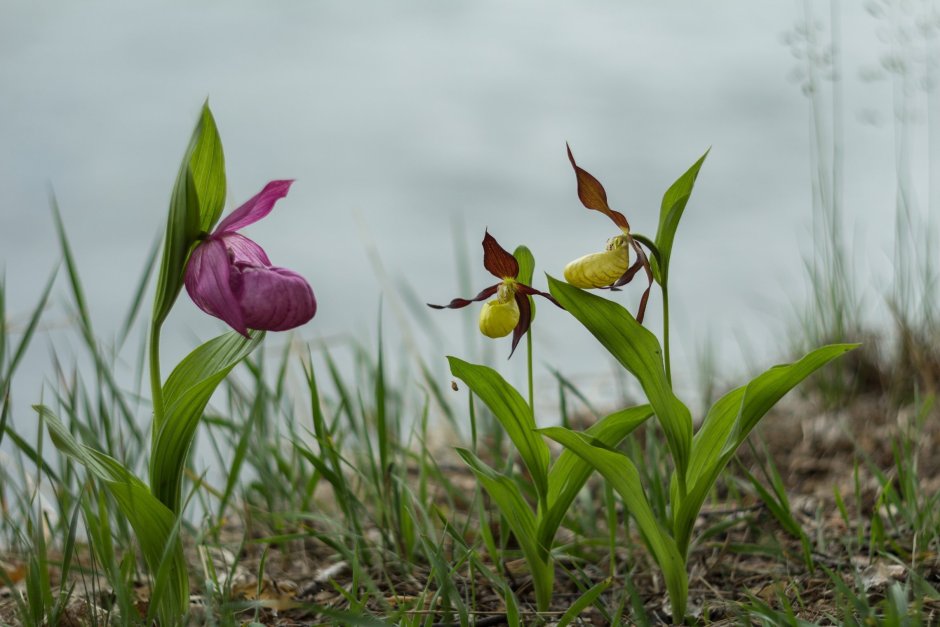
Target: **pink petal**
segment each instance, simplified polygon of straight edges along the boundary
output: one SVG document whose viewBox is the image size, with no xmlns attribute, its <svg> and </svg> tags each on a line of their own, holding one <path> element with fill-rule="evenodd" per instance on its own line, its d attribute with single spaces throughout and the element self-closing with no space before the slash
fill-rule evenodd
<svg viewBox="0 0 940 627">
<path fill-rule="evenodd" d="M 271 266 L 271 263 L 264 250 L 254 241 L 238 233 L 225 233 L 225 234 L 213 237 L 221 241 L 228 252 L 232 263 L 241 264 Z"/>
<path fill-rule="evenodd" d="M 241 268 L 237 275 L 233 277 L 232 286 L 239 301 L 246 326 L 253 329 L 273 331 L 281 331 L 298 327 L 311 319 L 316 312 L 317 305 L 312 289 L 305 279 L 293 271 L 278 267 L 247 266 Z"/>
<path fill-rule="evenodd" d="M 222 242 L 213 238 L 209 238 L 197 247 L 191 254 L 185 273 L 184 282 L 189 296 L 200 309 L 213 316 L 220 318 L 241 334 L 247 336 L 247 327 L 238 301 L 232 290 L 232 271 L 228 254 Z"/>
<path fill-rule="evenodd" d="M 234 232 L 263 218 L 271 211 L 276 201 L 285 196 L 294 180 L 276 180 L 268 183 L 264 189 L 226 217 L 216 228 L 212 234 L 217 235 Z"/>
</svg>

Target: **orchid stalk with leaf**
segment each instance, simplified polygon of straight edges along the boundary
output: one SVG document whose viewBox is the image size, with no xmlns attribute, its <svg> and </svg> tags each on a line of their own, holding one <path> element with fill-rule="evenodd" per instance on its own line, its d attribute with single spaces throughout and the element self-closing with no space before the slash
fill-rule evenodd
<svg viewBox="0 0 940 627">
<path fill-rule="evenodd" d="M 205 104 L 178 173 L 171 198 L 150 329 L 149 362 L 153 409 L 149 486 L 124 464 L 79 441 L 48 407 L 36 406 L 58 448 L 82 465 L 106 487 L 133 528 L 153 580 L 148 621 L 156 616 L 162 626 L 179 624 L 188 610 L 189 590 L 187 569 L 179 533 L 183 506 L 182 477 L 199 422 L 213 393 L 233 368 L 259 346 L 266 330 L 287 330 L 309 321 L 316 312 L 316 301 L 308 282 L 296 273 L 272 265 L 262 247 L 235 231 L 263 218 L 287 192 L 291 181 L 274 181 L 213 229 L 222 214 L 226 191 L 222 146 L 211 111 Z M 160 366 L 160 331 L 184 284 L 196 305 L 235 329 L 196 348 L 162 381 Z"/>
<path fill-rule="evenodd" d="M 820 347 L 795 362 L 774 367 L 719 399 L 706 414 L 698 430 L 694 431 L 690 411 L 672 390 L 667 347 L 665 354 L 656 336 L 640 324 L 643 306 L 636 318 L 619 304 L 584 291 L 578 280 L 565 282 L 549 277 L 550 293 L 638 380 L 664 433 L 672 457 L 673 471 L 669 487 L 668 515 L 665 520 L 658 518 L 650 504 L 637 467 L 639 463 L 588 431 L 581 433 L 560 427 L 543 428 L 539 432 L 561 444 L 599 472 L 620 495 L 664 575 L 672 607 L 673 620 L 680 623 L 686 614 L 688 586 L 686 564 L 693 537 L 694 523 L 703 504 L 720 475 L 754 427 L 784 395 L 812 373 L 858 345 L 842 344 Z M 633 234 L 633 239 L 647 243 L 654 254 L 649 270 L 663 292 L 664 328 L 668 330 L 668 308 L 667 283 L 674 236 L 704 158 L 704 154 L 664 195 L 655 243 Z M 601 183 L 575 164 L 569 149 L 569 156 L 576 172 L 579 196 L 585 206 L 612 215 Z"/>
</svg>

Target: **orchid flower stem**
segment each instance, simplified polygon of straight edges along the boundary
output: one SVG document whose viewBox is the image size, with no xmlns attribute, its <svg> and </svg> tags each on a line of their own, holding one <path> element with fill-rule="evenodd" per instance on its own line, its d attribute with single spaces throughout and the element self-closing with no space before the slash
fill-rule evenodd
<svg viewBox="0 0 940 627">
<path fill-rule="evenodd" d="M 658 248 L 652 240 L 642 234 L 636 233 L 632 233 L 631 237 L 649 249 L 653 257 L 657 263 L 661 273 L 661 279 L 660 284 L 663 301 L 663 343 L 665 372 L 667 380 L 670 386 L 672 385 L 671 370 L 669 328 L 668 279 L 668 272 L 663 266 L 663 258 Z"/>
<path fill-rule="evenodd" d="M 669 324 L 669 311 L 668 288 L 664 278 L 661 288 L 663 300 L 663 337 L 664 359 L 666 379 L 670 386 L 672 386 L 671 369 L 670 343 Z"/>
<path fill-rule="evenodd" d="M 529 405 L 534 418 L 534 396 L 533 373 L 532 363 L 533 361 L 533 352 L 532 331 L 531 326 L 526 334 L 527 338 L 527 369 L 528 397 Z"/>
<path fill-rule="evenodd" d="M 478 439 L 477 424 L 474 400 L 474 393 L 470 390 L 468 398 L 471 434 L 471 449 L 476 456 L 478 449 Z"/>
<path fill-rule="evenodd" d="M 160 324 L 155 321 L 151 328 L 149 352 L 149 365 L 152 401 L 154 415 L 152 425 L 152 442 L 156 442 L 156 437 L 162 425 L 163 417 L 163 402 L 159 352 L 160 338 Z"/>
<path fill-rule="evenodd" d="M 533 422 L 535 422 L 534 397 L 533 368 L 533 351 L 532 328 L 531 325 L 526 334 L 527 344 L 527 368 L 528 398 L 529 406 L 532 413 Z M 543 494 L 539 494 L 539 511 L 547 511 L 548 508 L 547 495 Z"/>
</svg>

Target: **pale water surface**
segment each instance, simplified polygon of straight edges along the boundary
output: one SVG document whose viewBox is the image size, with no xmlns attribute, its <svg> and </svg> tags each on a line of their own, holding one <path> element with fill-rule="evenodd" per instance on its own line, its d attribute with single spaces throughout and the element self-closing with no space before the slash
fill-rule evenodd
<svg viewBox="0 0 940 627">
<path fill-rule="evenodd" d="M 200 106 L 208 96 L 223 136 L 232 209 L 274 178 L 297 178 L 294 188 L 269 217 L 246 232 L 264 246 L 274 262 L 307 275 L 321 305 L 315 320 L 297 333 L 303 341 L 355 336 L 374 342 L 381 293 L 389 347 L 402 346 L 402 321 L 443 383 L 449 381 L 444 354 L 474 357 L 465 325 L 474 324 L 478 309 L 412 314 L 399 289 L 406 282 L 421 301 L 441 303 L 458 295 L 456 238 L 471 252 L 473 294 L 493 280 L 482 270 L 479 243 L 487 227 L 506 248 L 527 243 L 542 270 L 558 275 L 568 260 L 599 249 L 614 230 L 602 215 L 581 208 L 563 146 L 569 141 L 580 163 L 604 182 L 613 205 L 627 214 L 635 230 L 654 235 L 661 193 L 711 145 L 712 149 L 678 235 L 672 264 L 675 371 L 680 389 L 695 390 L 694 358 L 706 341 L 713 342 L 726 378 L 785 358 L 794 305 L 805 295 L 803 256 L 809 253 L 810 214 L 808 101 L 787 77 L 797 63 L 780 37 L 801 18 L 802 2 L 647 3 L 598 0 L 587 2 L 368 2 L 46 3 L 5 0 L 0 7 L 0 249 L 14 323 L 22 321 L 59 257 L 49 209 L 48 187 L 55 190 L 86 288 L 96 332 L 107 342 L 120 326 L 147 251 L 162 227 L 172 181 Z M 875 33 L 880 24 L 850 2 L 842 12 L 846 115 L 846 217 L 866 275 L 877 281 L 891 255 L 890 224 L 894 203 L 891 125 L 872 125 L 855 114 L 866 108 L 890 115 L 890 86 L 857 78 L 885 50 Z M 610 359 L 571 317 L 544 304 L 536 324 L 538 363 L 553 365 L 603 399 L 612 397 Z M 52 379 L 51 351 L 68 363 L 76 342 L 57 330 L 70 325 L 65 281 L 60 279 L 45 325 L 16 380 L 14 425 L 29 432 L 43 381 Z M 184 296 L 165 329 L 167 370 L 191 345 L 223 330 L 221 322 L 203 315 Z M 523 382 L 524 354 L 506 363 L 509 340 L 489 344 L 494 359 L 518 383 Z M 378 277 L 366 251 L 374 246 L 388 280 Z M 659 330 L 659 296 L 654 292 L 649 325 Z M 550 409 L 557 395 L 547 389 L 540 404 Z M 635 303 L 640 288 L 615 297 Z M 539 380 L 549 384 L 548 371 L 540 365 Z"/>
</svg>

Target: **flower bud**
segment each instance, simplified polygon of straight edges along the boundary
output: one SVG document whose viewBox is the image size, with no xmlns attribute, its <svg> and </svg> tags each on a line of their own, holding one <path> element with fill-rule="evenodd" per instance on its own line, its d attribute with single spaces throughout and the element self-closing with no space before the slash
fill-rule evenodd
<svg viewBox="0 0 940 627">
<path fill-rule="evenodd" d="M 511 333 L 518 323 L 520 318 L 520 312 L 515 299 L 510 299 L 506 302 L 500 302 L 497 298 L 485 303 L 480 313 L 479 324 L 480 331 L 485 335 L 491 338 L 503 337 Z"/>
<path fill-rule="evenodd" d="M 564 268 L 564 275 L 567 282 L 576 287 L 584 289 L 605 287 L 612 284 L 625 274 L 629 265 L 629 247 L 626 240 L 622 235 L 609 239 L 605 251 L 586 255 L 571 262 Z"/>
</svg>

